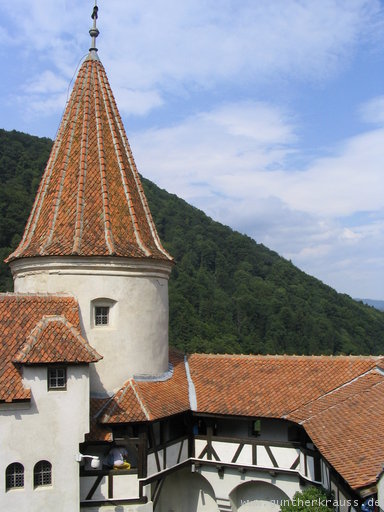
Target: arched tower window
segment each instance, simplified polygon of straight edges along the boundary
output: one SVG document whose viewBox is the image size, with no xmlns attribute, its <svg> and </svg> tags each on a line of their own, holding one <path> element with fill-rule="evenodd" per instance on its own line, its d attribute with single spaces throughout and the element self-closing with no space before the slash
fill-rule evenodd
<svg viewBox="0 0 384 512">
<path fill-rule="evenodd" d="M 45 460 L 43 460 L 36 463 L 34 467 L 34 487 L 38 487 L 42 486 L 51 485 L 52 483 L 52 467 L 51 463 Z"/>
<path fill-rule="evenodd" d="M 24 466 L 20 463 L 11 463 L 6 469 L 6 489 L 7 491 L 11 489 L 20 488 L 24 488 Z"/>
</svg>

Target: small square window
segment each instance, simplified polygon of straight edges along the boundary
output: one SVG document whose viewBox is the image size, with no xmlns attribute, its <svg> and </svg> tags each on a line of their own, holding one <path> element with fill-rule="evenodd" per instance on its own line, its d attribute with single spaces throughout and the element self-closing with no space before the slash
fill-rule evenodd
<svg viewBox="0 0 384 512">
<path fill-rule="evenodd" d="M 52 368 L 48 368 L 48 390 L 65 390 L 67 382 L 66 367 L 54 367 Z"/>
<path fill-rule="evenodd" d="M 109 324 L 109 312 L 110 308 L 106 306 L 96 306 L 95 309 L 95 325 L 98 326 L 104 326 Z"/>
</svg>

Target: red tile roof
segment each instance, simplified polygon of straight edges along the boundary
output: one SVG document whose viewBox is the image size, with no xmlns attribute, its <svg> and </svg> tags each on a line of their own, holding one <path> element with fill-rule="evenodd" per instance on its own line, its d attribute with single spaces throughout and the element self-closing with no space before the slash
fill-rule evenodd
<svg viewBox="0 0 384 512">
<path fill-rule="evenodd" d="M 93 442 L 98 441 L 106 441 L 108 442 L 113 441 L 113 437 L 112 432 L 106 425 L 101 425 L 98 420 L 100 414 L 110 400 L 110 398 L 90 398 L 90 431 L 85 436 L 85 441 L 89 441 Z"/>
<path fill-rule="evenodd" d="M 92 51 L 81 67 L 49 158 L 24 235 L 17 249 L 9 256 L 8 261 L 18 258 L 38 256 L 76 255 L 85 256 L 115 256 L 172 260 L 161 244 L 152 218 L 120 116 L 104 68 Z"/>
<path fill-rule="evenodd" d="M 238 356 L 193 354 L 188 358 L 192 379 L 195 385 L 198 411 L 203 411 L 207 413 L 257 416 L 282 417 L 301 406 L 320 397 L 362 374 L 374 368 L 379 358 L 363 357 L 292 356 Z"/>
<path fill-rule="evenodd" d="M 191 409 L 202 414 L 279 418 L 301 423 L 323 455 L 345 479 L 353 489 L 373 484 L 384 460 L 384 444 L 381 439 L 384 426 L 384 374 L 376 368 L 383 365 L 383 359 L 376 357 L 328 356 L 238 356 L 195 354 L 188 357 L 188 366 L 193 385 L 191 389 L 188 384 L 187 369 L 180 354 L 172 354 L 175 374 L 165 382 L 144 382 L 131 380 L 116 394 L 99 414 L 99 421 L 108 425 L 119 423 L 154 420 Z"/>
<path fill-rule="evenodd" d="M 163 381 L 143 381 L 131 379 L 118 391 L 103 412 L 100 420 L 104 423 L 118 423 L 144 421 L 153 420 L 173 415 L 189 410 L 188 382 L 187 382 L 183 355 L 177 352 L 170 351 L 170 361 L 173 366 L 173 373 L 172 377 Z"/>
<path fill-rule="evenodd" d="M 102 358 L 88 343 L 65 317 L 58 315 L 44 315 L 27 337 L 25 342 L 20 348 L 13 360 L 14 363 L 26 363 L 31 364 L 35 363 L 39 364 L 44 363 L 89 363 L 96 362 Z"/>
<path fill-rule="evenodd" d="M 30 390 L 23 388 L 20 363 L 46 363 L 57 362 L 88 363 L 92 361 L 96 361 L 101 358 L 80 335 L 80 325 L 78 304 L 75 299 L 67 296 L 45 295 L 0 294 L 0 330 L 1 334 L 0 353 L 0 401 L 10 402 L 16 400 L 25 400 L 30 398 Z"/>
<path fill-rule="evenodd" d="M 384 421 L 384 379 L 382 373 L 372 371 L 367 374 L 323 397 L 296 412 L 295 416 L 307 416 L 301 423 L 319 450 L 351 487 L 356 489 L 374 484 L 384 461 L 384 445 L 383 441 Z"/>
</svg>

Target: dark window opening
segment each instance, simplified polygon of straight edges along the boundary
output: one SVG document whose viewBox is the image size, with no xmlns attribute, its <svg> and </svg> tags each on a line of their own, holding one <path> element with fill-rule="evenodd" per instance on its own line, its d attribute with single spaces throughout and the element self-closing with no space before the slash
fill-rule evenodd
<svg viewBox="0 0 384 512">
<path fill-rule="evenodd" d="M 66 388 L 67 382 L 66 367 L 53 367 L 48 369 L 48 390 L 65 390 Z"/>
<path fill-rule="evenodd" d="M 95 325 L 98 326 L 104 326 L 109 324 L 109 312 L 110 308 L 106 306 L 96 306 L 95 309 Z"/>
<path fill-rule="evenodd" d="M 321 465 L 321 461 L 319 456 L 315 456 L 314 461 L 314 477 L 316 481 L 321 481 L 322 479 Z"/>
<path fill-rule="evenodd" d="M 50 462 L 43 460 L 35 464 L 34 471 L 34 487 L 44 486 L 52 484 L 52 466 Z"/>
<path fill-rule="evenodd" d="M 6 472 L 6 489 L 7 491 L 11 489 L 20 488 L 24 488 L 24 468 L 22 464 L 18 463 L 12 463 L 7 467 Z"/>
<path fill-rule="evenodd" d="M 253 436 L 260 436 L 261 434 L 261 420 L 259 419 L 252 421 L 252 428 L 251 432 Z"/>
</svg>

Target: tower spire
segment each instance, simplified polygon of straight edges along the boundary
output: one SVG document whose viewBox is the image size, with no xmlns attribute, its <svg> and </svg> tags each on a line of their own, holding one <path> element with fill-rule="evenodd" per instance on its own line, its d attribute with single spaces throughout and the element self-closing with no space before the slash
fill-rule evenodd
<svg viewBox="0 0 384 512">
<path fill-rule="evenodd" d="M 97 0 L 95 0 L 95 4 L 91 17 L 93 20 L 93 26 L 89 31 L 89 33 L 92 39 L 90 51 L 96 51 L 97 53 L 98 49 L 96 47 L 96 39 L 99 34 L 99 31 L 96 25 L 97 17 L 98 19 L 98 11 Z"/>
</svg>

